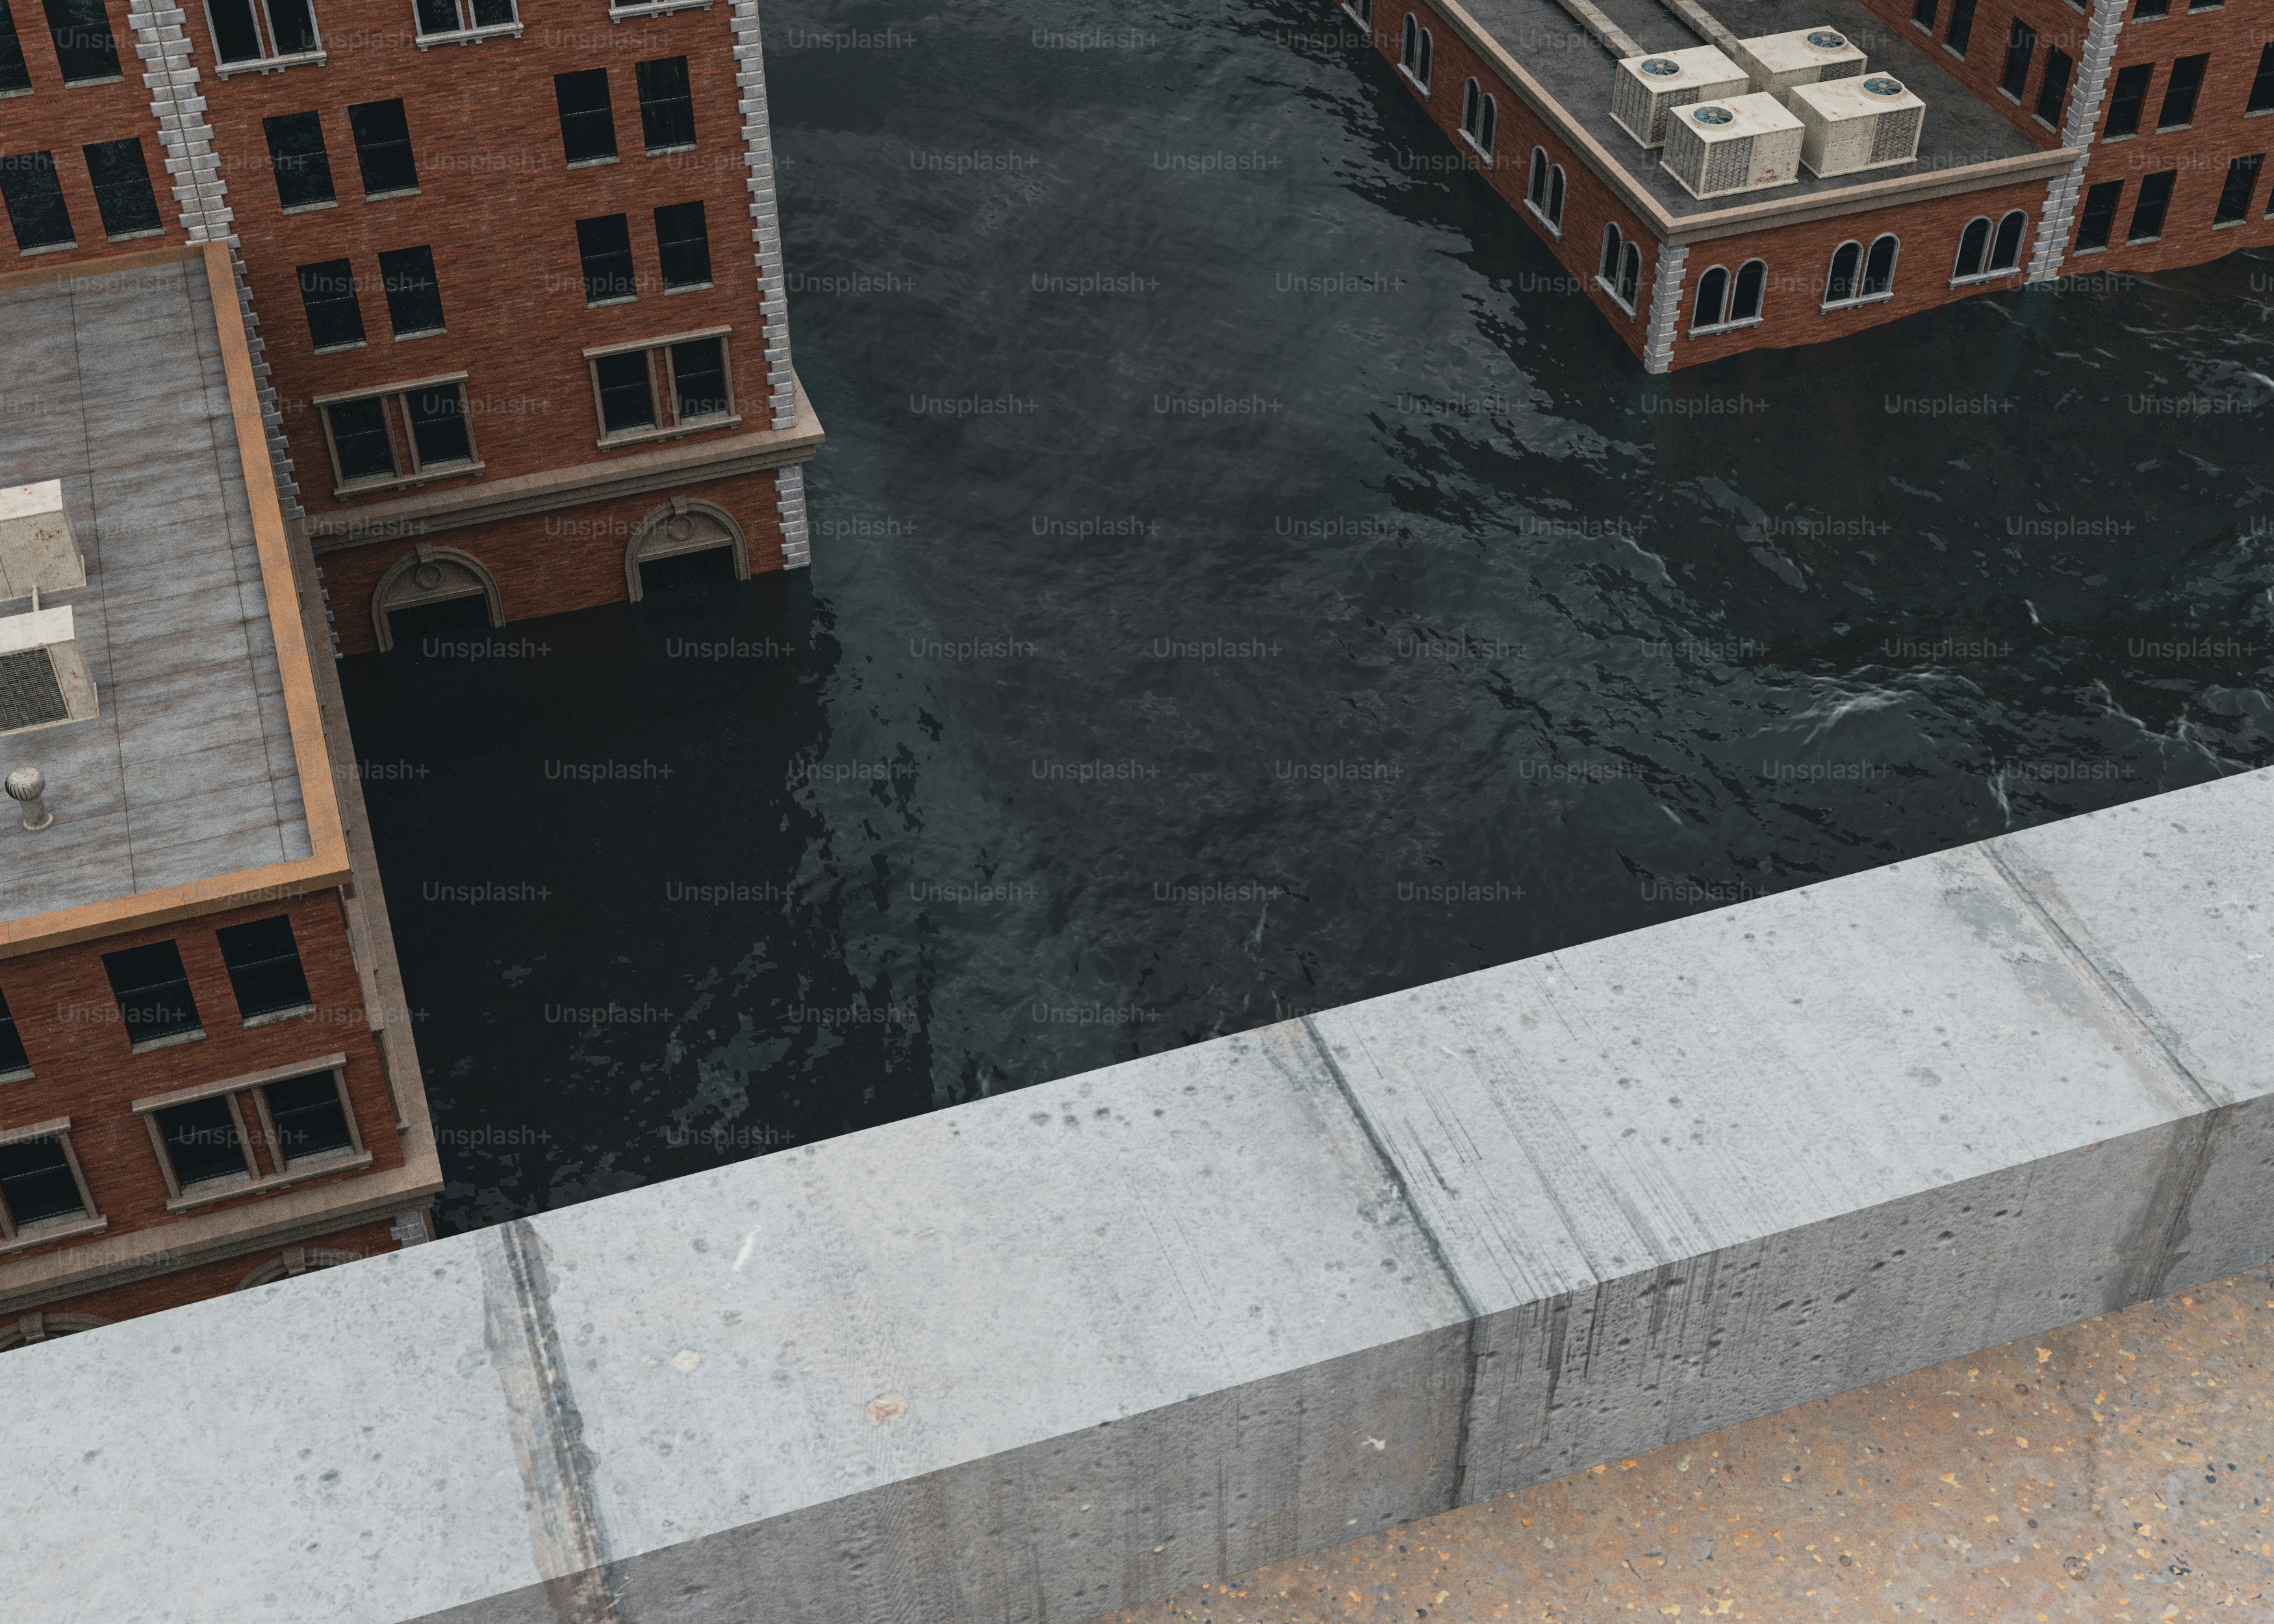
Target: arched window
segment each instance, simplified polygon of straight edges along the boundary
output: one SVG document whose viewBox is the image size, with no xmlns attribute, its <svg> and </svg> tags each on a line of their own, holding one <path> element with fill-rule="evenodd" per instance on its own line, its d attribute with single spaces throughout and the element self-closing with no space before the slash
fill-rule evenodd
<svg viewBox="0 0 2274 1624">
<path fill-rule="evenodd" d="M 1856 285 L 1862 256 L 1861 244 L 1851 240 L 1840 245 L 1833 256 L 1826 281 L 1823 303 L 1827 307 L 1853 302 L 1856 297 Z"/>
<path fill-rule="evenodd" d="M 1358 21 L 1370 26 L 1372 19 L 1372 0 L 1344 0 L 1345 10 Z"/>
<path fill-rule="evenodd" d="M 1543 148 L 1535 147 L 1532 153 L 1527 179 L 1526 201 L 1537 211 L 1544 214 L 1549 164 Z"/>
<path fill-rule="evenodd" d="M 1765 261 L 1756 259 L 1745 262 L 1738 271 L 1728 318 L 1731 324 L 1758 320 L 1761 317 L 1766 274 Z"/>
<path fill-rule="evenodd" d="M 1993 273 L 2010 270 L 2018 267 L 2022 241 L 2027 224 L 2026 211 L 2016 209 L 2007 214 L 1999 222 L 1990 261 L 1990 268 Z"/>
<path fill-rule="evenodd" d="M 1476 79 L 1471 78 L 1465 81 L 1463 99 L 1462 132 L 1464 136 L 1488 163 L 1491 160 L 1494 132 L 1496 121 L 1496 109 L 1494 97 L 1481 91 Z"/>
<path fill-rule="evenodd" d="M 1866 258 L 1863 280 L 1858 297 L 1862 298 L 1875 298 L 1890 295 L 1899 246 L 1898 239 L 1894 234 L 1883 234 L 1874 240 Z"/>
<path fill-rule="evenodd" d="M 1700 274 L 1697 287 L 1692 327 L 1692 335 L 1715 330 L 1725 325 L 1730 275 L 1724 266 L 1713 266 Z"/>
<path fill-rule="evenodd" d="M 1401 67 L 1407 75 L 1426 94 L 1428 89 L 1432 53 L 1432 39 L 1428 30 L 1420 26 L 1412 12 L 1404 18 L 1401 34 Z"/>
<path fill-rule="evenodd" d="M 1465 80 L 1461 121 L 1461 128 L 1464 134 L 1473 139 L 1481 100 L 1478 81 L 1472 77 Z"/>
<path fill-rule="evenodd" d="M 1561 165 L 1552 167 L 1550 175 L 1547 215 L 1549 222 L 1559 236 L 1563 219 L 1566 183 L 1565 172 Z"/>
<path fill-rule="evenodd" d="M 1987 216 L 1978 216 L 1969 222 L 1962 231 L 1953 274 L 1953 282 L 1971 280 L 1983 274 L 1992 231 L 1992 222 Z"/>
<path fill-rule="evenodd" d="M 1630 242 L 1625 245 L 1622 260 L 1618 295 L 1619 301 L 1631 312 L 1635 309 L 1638 289 L 1641 264 L 1638 246 Z"/>
<path fill-rule="evenodd" d="M 1606 224 L 1599 274 L 1601 281 L 1614 286 L 1623 243 L 1623 236 L 1615 222 Z"/>
<path fill-rule="evenodd" d="M 1631 314 L 1634 311 L 1640 277 L 1640 255 L 1638 244 L 1625 240 L 1615 222 L 1606 226 L 1600 278 L 1603 289 Z"/>
</svg>

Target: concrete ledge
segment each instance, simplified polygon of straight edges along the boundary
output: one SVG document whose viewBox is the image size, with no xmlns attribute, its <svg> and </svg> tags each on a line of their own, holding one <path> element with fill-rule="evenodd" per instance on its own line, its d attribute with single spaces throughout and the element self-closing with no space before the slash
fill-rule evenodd
<svg viewBox="0 0 2274 1624">
<path fill-rule="evenodd" d="M 1695 918 L 0 1357 L 0 1426 L 19 1464 L 0 1492 L 0 1574 L 23 1620 L 1071 1620 L 2247 1267 L 2274 1255 L 2274 1142 L 2265 1035 L 2274 1019 L 2274 774 L 2256 773 Z"/>
</svg>

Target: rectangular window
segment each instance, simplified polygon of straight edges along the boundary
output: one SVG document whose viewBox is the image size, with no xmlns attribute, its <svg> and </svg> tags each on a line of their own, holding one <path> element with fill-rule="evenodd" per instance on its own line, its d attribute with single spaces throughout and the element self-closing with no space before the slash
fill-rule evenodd
<svg viewBox="0 0 2274 1624">
<path fill-rule="evenodd" d="M 651 154 L 692 147 L 696 143 L 687 57 L 682 56 L 641 62 L 636 67 L 645 150 Z"/>
<path fill-rule="evenodd" d="M 2000 90 L 2018 102 L 2024 91 L 2037 40 L 2036 31 L 2017 15 L 2012 20 L 2007 50 L 2000 82 Z"/>
<path fill-rule="evenodd" d="M 2126 240 L 2133 244 L 2154 240 L 2160 237 L 2170 198 L 2176 181 L 2177 170 L 2166 170 L 2147 176 L 2142 179 Z"/>
<path fill-rule="evenodd" d="M 343 259 L 297 267 L 297 274 L 312 345 L 319 352 L 364 344 L 365 335 L 350 260 Z"/>
<path fill-rule="evenodd" d="M 213 32 L 216 54 L 223 64 L 269 63 L 320 56 L 321 49 L 310 0 L 207 0 L 207 8 Z"/>
<path fill-rule="evenodd" d="M 31 1074 L 31 1064 L 18 1027 L 4 996 L 0 996 L 0 1081 L 18 1080 Z"/>
<path fill-rule="evenodd" d="M 2049 47 L 2035 109 L 2036 118 L 2051 127 L 2059 129 L 2067 92 L 2074 69 L 2074 59 L 2059 47 Z"/>
<path fill-rule="evenodd" d="M 358 1148 L 337 1072 L 323 1071 L 262 1085 L 258 1093 L 276 1159 L 285 1169 L 306 1159 Z"/>
<path fill-rule="evenodd" d="M 2274 42 L 2263 48 L 2248 98 L 2246 113 L 2255 113 L 2274 109 Z"/>
<path fill-rule="evenodd" d="M 2216 209 L 2214 224 L 2223 224 L 2242 220 L 2247 216 L 2263 160 L 2263 154 L 2253 154 L 2231 160 Z M 4 1056 L 0 1056 L 0 1066 L 4 1066 Z"/>
<path fill-rule="evenodd" d="M 162 223 L 142 147 L 139 138 L 87 145 L 82 148 L 105 232 L 112 239 L 162 233 Z"/>
<path fill-rule="evenodd" d="M 242 1018 L 249 1023 L 263 1016 L 313 1007 L 288 916 L 275 917 L 218 929 L 216 936 Z"/>
<path fill-rule="evenodd" d="M 2163 18 L 2169 14 L 2169 0 L 2136 0 L 2133 14 L 2135 20 L 2146 20 Z"/>
<path fill-rule="evenodd" d="M 1976 0 L 1954 0 L 1945 44 L 1949 50 L 1962 58 L 1968 48 L 1976 10 Z"/>
<path fill-rule="evenodd" d="M 319 114 L 312 111 L 264 118 L 263 125 L 280 205 L 287 211 L 335 202 L 335 190 Z"/>
<path fill-rule="evenodd" d="M 319 397 L 313 403 L 322 411 L 338 492 L 403 485 L 440 475 L 480 471 L 481 465 L 472 444 L 463 372 L 400 384 L 354 396 Z"/>
<path fill-rule="evenodd" d="M 576 233 L 588 305 L 630 301 L 637 296 L 629 240 L 628 215 L 619 214 L 576 222 Z"/>
<path fill-rule="evenodd" d="M 60 1221 L 84 1220 L 95 1214 L 71 1143 L 68 1117 L 17 1131 L 0 1141 L 0 1239 L 14 1242 L 27 1229 Z"/>
<path fill-rule="evenodd" d="M 350 106 L 349 117 L 366 198 L 376 198 L 417 192 L 418 177 L 403 102 L 398 99 Z"/>
<path fill-rule="evenodd" d="M 67 85 L 97 82 L 121 78 L 116 42 L 104 0 L 43 0 L 45 13 L 64 81 Z"/>
<path fill-rule="evenodd" d="M 2223 9 L 2224 0 L 2188 0 L 2187 11 L 2194 12 L 2219 9 Z"/>
<path fill-rule="evenodd" d="M 572 166 L 614 158 L 618 151 L 606 69 L 594 69 L 554 76 L 553 81 L 566 162 Z"/>
<path fill-rule="evenodd" d="M 257 1175 L 233 1098 L 225 1094 L 155 1111 L 150 1114 L 177 1193 L 220 1180 L 250 1180 Z"/>
<path fill-rule="evenodd" d="M 1931 38 L 1936 21 L 1939 0 L 1915 0 L 1912 21 Z"/>
<path fill-rule="evenodd" d="M 519 25 L 516 0 L 416 0 L 415 9 L 419 39 L 431 40 L 497 30 L 517 29 Z"/>
<path fill-rule="evenodd" d="M 715 329 L 654 342 L 644 346 L 587 352 L 604 445 L 621 439 L 647 439 L 683 430 L 725 425 L 734 420 L 733 388 L 725 329 Z"/>
<path fill-rule="evenodd" d="M 43 151 L 0 158 L 0 188 L 19 250 L 26 253 L 41 248 L 73 246 L 75 239 L 59 181 L 49 153 Z"/>
<path fill-rule="evenodd" d="M 428 246 L 382 252 L 378 259 L 394 336 L 399 338 L 443 330 L 445 324 L 432 252 Z"/>
<path fill-rule="evenodd" d="M 2109 241 L 2123 185 L 2121 180 L 2097 184 L 2089 188 L 2079 213 L 2076 250 L 2082 252 L 2105 249 Z"/>
<path fill-rule="evenodd" d="M 699 200 L 658 207 L 654 214 L 663 286 L 666 290 L 706 286 L 711 283 L 711 267 L 704 204 Z"/>
<path fill-rule="evenodd" d="M 2154 70 L 2154 64 L 2139 64 L 2121 68 L 2114 77 L 2109 97 L 2110 111 L 2103 132 L 2106 139 L 2135 135 Z"/>
<path fill-rule="evenodd" d="M 307 1174 L 367 1161 L 344 1082 L 345 1056 L 334 1056 L 134 1101 L 132 1108 L 147 1124 L 176 1208 L 237 1189 L 277 1184 Z"/>
<path fill-rule="evenodd" d="M 12 15 L 6 0 L 0 0 L 0 95 L 31 90 L 32 82 Z"/>
<path fill-rule="evenodd" d="M 166 940 L 104 955 L 103 961 L 128 1038 L 135 1047 L 203 1034 L 191 988 L 175 941 Z"/>
<path fill-rule="evenodd" d="M 2157 125 L 2159 131 L 2185 126 L 2192 123 L 2195 108 L 2209 58 L 2208 54 L 2199 54 L 2173 61 L 2170 71 Z"/>
</svg>

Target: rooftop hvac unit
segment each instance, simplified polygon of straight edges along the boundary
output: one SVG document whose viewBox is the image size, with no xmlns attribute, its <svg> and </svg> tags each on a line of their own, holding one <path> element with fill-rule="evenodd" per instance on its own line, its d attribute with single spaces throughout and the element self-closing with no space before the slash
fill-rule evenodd
<svg viewBox="0 0 2274 1624">
<path fill-rule="evenodd" d="M 35 592 L 64 590 L 86 585 L 84 560 L 75 543 L 64 506 L 60 481 L 51 480 L 0 489 L 0 602 L 33 596 Z"/>
<path fill-rule="evenodd" d="M 1803 131 L 1801 123 L 1771 94 L 1760 93 L 1679 109 L 1669 118 L 1662 165 L 1693 197 L 1703 199 L 1796 183 Z"/>
<path fill-rule="evenodd" d="M 1866 53 L 1837 31 L 1822 26 L 1739 41 L 1735 59 L 1749 76 L 1751 91 L 1775 94 L 1781 102 L 1794 86 L 1859 76 L 1865 71 Z"/>
<path fill-rule="evenodd" d="M 1668 114 L 1675 108 L 1745 93 L 1747 74 L 1721 50 L 1708 45 L 1664 53 L 1628 57 L 1615 63 L 1611 107 L 1612 117 L 1646 148 L 1657 148 L 1666 140 Z"/>
<path fill-rule="evenodd" d="M 1863 78 L 1797 86 L 1791 91 L 1788 105 L 1804 127 L 1801 162 L 1815 176 L 1828 177 L 1914 163 L 1922 131 L 1924 103 L 1899 81 L 1881 73 Z"/>
<path fill-rule="evenodd" d="M 0 618 L 0 735 L 64 723 L 94 719 L 98 713 L 95 690 L 76 638 L 72 609 L 64 605 Z"/>
</svg>

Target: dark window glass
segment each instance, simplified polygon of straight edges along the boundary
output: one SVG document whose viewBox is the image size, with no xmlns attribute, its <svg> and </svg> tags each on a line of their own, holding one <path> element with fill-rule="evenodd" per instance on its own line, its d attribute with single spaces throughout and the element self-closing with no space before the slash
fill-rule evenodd
<svg viewBox="0 0 2274 1624">
<path fill-rule="evenodd" d="M 577 222 L 576 231 L 588 304 L 633 298 L 636 294 L 627 215 L 617 214 Z"/>
<path fill-rule="evenodd" d="M 554 86 L 566 161 L 572 164 L 614 156 L 618 153 L 606 69 L 594 69 L 554 76 Z"/>
<path fill-rule="evenodd" d="M 471 461 L 471 443 L 466 426 L 462 390 L 455 384 L 434 388 L 410 391 L 405 397 L 410 435 L 421 470 Z"/>
<path fill-rule="evenodd" d="M 2128 229 L 2127 242 L 2135 243 L 2160 237 L 2168 205 L 2176 179 L 2177 170 L 2166 170 L 2147 176 L 2142 180 Z"/>
<path fill-rule="evenodd" d="M 333 1072 L 326 1071 L 267 1085 L 263 1090 L 282 1161 L 287 1167 L 300 1159 L 353 1147 L 353 1140 Z"/>
<path fill-rule="evenodd" d="M 1856 297 L 1856 283 L 1862 252 L 1859 244 L 1850 242 L 1841 246 L 1833 257 L 1826 287 L 1825 303 L 1828 304 L 1840 303 Z"/>
<path fill-rule="evenodd" d="M 699 200 L 659 207 L 654 214 L 663 286 L 667 289 L 698 286 L 711 282 L 711 267 L 704 204 Z"/>
<path fill-rule="evenodd" d="M 208 0 L 208 13 L 211 19 L 217 55 L 224 64 L 260 60 L 267 55 L 252 8 L 251 0 Z"/>
<path fill-rule="evenodd" d="M 1551 169 L 1547 214 L 1550 222 L 1559 229 L 1562 223 L 1566 182 L 1564 169 L 1559 165 Z"/>
<path fill-rule="evenodd" d="M 4 996 L 0 996 L 0 1075 L 29 1069 L 30 1063 L 16 1023 Z"/>
<path fill-rule="evenodd" d="M 1618 295 L 1620 301 L 1630 310 L 1634 307 L 1638 290 L 1640 257 L 1638 246 L 1630 243 L 1625 249 L 1622 265 Z"/>
<path fill-rule="evenodd" d="M 50 153 L 43 151 L 0 158 L 0 188 L 19 250 L 27 252 L 40 247 L 71 244 L 75 239 Z"/>
<path fill-rule="evenodd" d="M 651 152 L 692 146 L 696 143 L 687 57 L 675 56 L 637 63 L 636 77 L 645 148 Z"/>
<path fill-rule="evenodd" d="M 2104 136 L 2109 139 L 2135 134 L 2154 70 L 2153 64 L 2138 64 L 2120 69 L 2114 77 L 2109 97 L 2110 112 L 2104 129 Z"/>
<path fill-rule="evenodd" d="M 2014 210 L 2007 214 L 1999 222 L 1989 267 L 1993 270 L 2008 270 L 2018 267 L 2022 243 L 2026 229 L 2027 217 L 2024 211 Z"/>
<path fill-rule="evenodd" d="M 378 259 L 393 332 L 398 337 L 441 329 L 445 324 L 431 249 L 422 246 L 381 252 Z"/>
<path fill-rule="evenodd" d="M 83 150 L 105 232 L 113 237 L 161 230 L 162 225 L 142 147 L 138 139 L 86 145 Z"/>
<path fill-rule="evenodd" d="M 219 929 L 216 934 L 241 1016 L 246 1019 L 308 1005 L 312 1001 L 288 917 L 275 917 Z"/>
<path fill-rule="evenodd" d="M 511 24 L 518 20 L 516 0 L 471 0 L 471 11 L 474 27 L 491 27 Z"/>
<path fill-rule="evenodd" d="M 634 351 L 597 358 L 594 363 L 604 430 L 611 433 L 653 426 L 656 421 L 647 353 Z"/>
<path fill-rule="evenodd" d="M 120 70 L 116 44 L 104 0 L 44 0 L 45 13 L 64 82 L 68 85 L 119 77 Z"/>
<path fill-rule="evenodd" d="M 2234 158 L 2231 161 L 2215 212 L 2215 224 L 2242 220 L 2247 214 L 2263 162 L 2263 154 Z"/>
<path fill-rule="evenodd" d="M 1733 322 L 1751 320 L 1760 315 L 1766 274 L 1765 261 L 1755 259 L 1747 262 L 1740 268 L 1736 282 L 1728 319 Z"/>
<path fill-rule="evenodd" d="M 1976 0 L 1955 0 L 1945 43 L 1949 49 L 1962 57 L 1969 43 L 1976 8 Z"/>
<path fill-rule="evenodd" d="M 1867 257 L 1859 297 L 1873 297 L 1889 292 L 1899 244 L 1896 237 L 1883 234 L 1873 241 Z"/>
<path fill-rule="evenodd" d="M 671 347 L 671 361 L 675 395 L 676 418 L 681 422 L 727 414 L 730 410 L 723 342 L 714 338 L 685 342 Z"/>
<path fill-rule="evenodd" d="M 275 53 L 279 56 L 292 56 L 317 50 L 319 43 L 310 0 L 266 0 Z"/>
<path fill-rule="evenodd" d="M 416 0 L 415 11 L 419 34 L 434 34 L 459 32 L 462 26 L 457 7 L 457 0 Z"/>
<path fill-rule="evenodd" d="M 2035 108 L 2036 117 L 2052 127 L 2059 128 L 2063 106 L 2074 68 L 2074 60 L 2067 53 L 2057 47 L 2050 46 Z"/>
<path fill-rule="evenodd" d="M 418 177 L 403 103 L 400 99 L 350 106 L 349 116 L 365 194 L 370 197 L 417 189 Z"/>
<path fill-rule="evenodd" d="M 42 1138 L 0 1147 L 0 1198 L 14 1224 L 20 1227 L 58 1217 L 86 1215 L 86 1208 L 59 1139 Z"/>
<path fill-rule="evenodd" d="M 1544 150 L 1535 147 L 1532 153 L 1528 174 L 1527 199 L 1535 205 L 1544 205 L 1546 197 L 1546 181 L 1548 165 Z"/>
<path fill-rule="evenodd" d="M 1493 152 L 1496 125 L 1496 100 L 1488 94 L 1484 97 L 1475 139 L 1480 148 L 1488 154 Z"/>
<path fill-rule="evenodd" d="M 2209 57 L 2205 53 L 2174 60 L 2168 75 L 2165 93 L 2158 115 L 2157 126 L 2159 130 L 2190 124 Z"/>
<path fill-rule="evenodd" d="M 216 1179 L 247 1176 L 248 1170 L 242 1141 L 226 1094 L 154 1112 L 178 1184 L 184 1189 Z"/>
<path fill-rule="evenodd" d="M 2080 212 L 2076 247 L 2080 251 L 2101 249 L 2106 247 L 2124 184 L 2120 180 L 2097 184 L 2089 188 Z"/>
<path fill-rule="evenodd" d="M 2247 102 L 2246 111 L 2255 112 L 2274 108 L 2274 42 L 2263 48 Z"/>
<path fill-rule="evenodd" d="M 31 89 L 31 79 L 11 12 L 5 0 L 0 0 L 0 91 L 19 91 Z"/>
<path fill-rule="evenodd" d="M 1931 36 L 1935 26 L 1939 6 L 1939 0 L 1915 0 L 1913 21 Z"/>
<path fill-rule="evenodd" d="M 338 259 L 297 267 L 297 278 L 313 347 L 320 350 L 364 342 L 365 335 L 350 260 Z"/>
<path fill-rule="evenodd" d="M 1692 330 L 1710 328 L 1721 325 L 1724 317 L 1729 276 L 1725 267 L 1716 266 L 1707 270 L 1699 280 Z"/>
<path fill-rule="evenodd" d="M 1604 281 L 1611 281 L 1615 275 L 1623 239 L 1615 224 L 1607 228 L 1599 274 Z"/>
<path fill-rule="evenodd" d="M 2012 21 L 2007 51 L 1999 88 L 2018 101 L 2025 86 L 2037 39 L 2035 31 L 2017 15 Z"/>
<path fill-rule="evenodd" d="M 136 1043 L 201 1030 L 198 1011 L 176 943 L 169 940 L 105 955 L 103 960 L 130 1042 Z"/>
<path fill-rule="evenodd" d="M 280 205 L 287 209 L 334 201 L 335 191 L 319 114 L 311 111 L 264 118 L 264 128 Z"/>
<path fill-rule="evenodd" d="M 1954 278 L 1963 279 L 1981 274 L 1984 269 L 1992 229 L 1990 221 L 1984 216 L 1970 222 L 1962 232 L 1954 271 Z"/>
<path fill-rule="evenodd" d="M 382 400 L 377 397 L 326 406 L 325 410 L 343 485 L 363 479 L 394 477 L 398 471 Z"/>
<path fill-rule="evenodd" d="M 2147 19 L 2162 18 L 2169 14 L 2169 0 L 2137 0 L 2132 15 L 2138 19 Z"/>
</svg>

